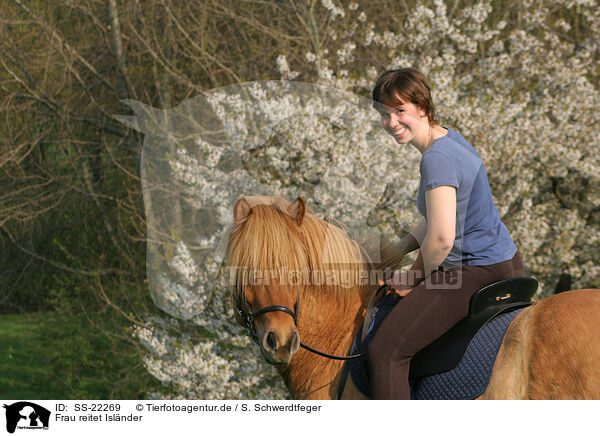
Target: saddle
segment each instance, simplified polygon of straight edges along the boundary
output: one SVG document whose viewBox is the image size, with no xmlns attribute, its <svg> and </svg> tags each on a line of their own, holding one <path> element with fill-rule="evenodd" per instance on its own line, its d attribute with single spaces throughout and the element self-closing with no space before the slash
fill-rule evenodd
<svg viewBox="0 0 600 436">
<path fill-rule="evenodd" d="M 456 367 L 464 355 L 473 338 L 486 323 L 503 314 L 519 308 L 531 305 L 538 286 L 537 280 L 531 277 L 524 276 L 506 279 L 489 285 L 476 292 L 471 298 L 469 310 L 469 315 L 432 343 L 415 355 L 410 362 L 409 378 L 416 378 L 447 371 Z"/>
<path fill-rule="evenodd" d="M 458 323 L 443 335 L 418 353 L 412 358 L 409 371 L 409 378 L 414 382 L 429 376 L 454 370 L 459 365 L 477 334 L 494 320 L 499 319 L 505 314 L 513 318 L 516 310 L 524 308 L 532 304 L 534 295 L 538 285 L 537 280 L 531 277 L 522 276 L 503 280 L 489 285 L 479 290 L 471 297 L 468 316 Z M 351 354 L 359 351 L 366 353 L 368 345 L 375 332 L 387 314 L 391 311 L 398 301 L 391 293 L 379 299 L 377 303 L 373 302 L 369 304 L 368 312 L 373 314 L 372 319 L 365 319 L 365 323 L 359 331 L 352 348 Z M 365 358 L 359 362 L 349 362 L 344 367 L 338 394 L 340 399 L 348 372 L 352 372 L 355 383 L 361 392 L 368 392 L 368 371 Z M 356 374 L 361 374 L 358 380 L 354 378 Z"/>
</svg>

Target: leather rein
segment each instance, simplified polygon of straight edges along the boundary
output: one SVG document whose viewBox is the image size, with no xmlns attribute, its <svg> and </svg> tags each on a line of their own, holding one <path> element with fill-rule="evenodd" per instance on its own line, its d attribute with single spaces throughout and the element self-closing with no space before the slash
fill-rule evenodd
<svg viewBox="0 0 600 436">
<path fill-rule="evenodd" d="M 245 326 L 254 342 L 260 345 L 260 341 L 258 335 L 253 326 L 253 322 L 256 317 L 269 312 L 275 312 L 277 311 L 286 313 L 292 317 L 296 328 L 298 327 L 298 320 L 300 297 L 300 290 L 298 287 L 298 292 L 294 310 L 292 310 L 285 306 L 279 305 L 273 305 L 262 308 L 256 311 L 252 312 L 250 310 L 246 311 L 242 308 L 242 304 L 239 298 L 236 298 L 236 306 L 238 314 L 244 322 Z M 365 352 L 347 356 L 342 356 L 330 354 L 320 351 L 300 341 L 300 346 L 308 351 L 326 358 L 337 360 L 347 360 L 365 357 L 366 353 Z"/>
</svg>

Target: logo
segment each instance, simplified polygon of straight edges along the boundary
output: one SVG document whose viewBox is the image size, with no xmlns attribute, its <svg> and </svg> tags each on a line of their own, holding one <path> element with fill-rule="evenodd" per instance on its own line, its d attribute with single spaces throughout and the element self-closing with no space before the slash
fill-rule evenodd
<svg viewBox="0 0 600 436">
<path fill-rule="evenodd" d="M 302 196 L 315 214 L 326 221 L 342 223 L 349 237 L 363 246 L 371 262 L 380 263 L 382 231 L 402 235 L 408 223 L 419 222 L 418 212 L 403 212 L 401 223 L 394 211 L 408 209 L 414 202 L 413 186 L 400 182 L 396 174 L 417 173 L 420 160 L 414 153 L 410 157 L 398 152 L 397 145 L 381 127 L 381 118 L 370 99 L 326 85 L 274 80 L 240 83 L 210 90 L 167 110 L 156 109 L 134 100 L 122 100 L 136 115 L 114 117 L 122 123 L 144 134 L 144 146 L 140 161 L 146 213 L 148 217 L 147 269 L 149 290 L 157 307 L 178 318 L 187 319 L 201 314 L 212 299 L 213 287 L 226 284 L 221 281 L 227 245 L 234 224 L 232 211 L 236 201 L 241 197 L 278 195 L 290 199 Z M 336 268 L 329 271 L 320 271 L 314 280 L 325 281 L 327 277 L 344 286 L 354 280 Z M 329 226 L 321 255 L 325 259 L 339 254 L 327 252 L 337 231 Z M 375 204 L 378 212 L 367 222 L 369 212 Z M 294 270 L 289 278 L 297 280 L 302 272 Z M 383 202 L 376 203 L 388 181 Z"/>
<path fill-rule="evenodd" d="M 48 429 L 50 415 L 50 411 L 34 403 L 23 401 L 8 405 L 2 405 L 6 410 L 6 428 L 9 433 L 14 433 L 16 429 Z"/>
</svg>

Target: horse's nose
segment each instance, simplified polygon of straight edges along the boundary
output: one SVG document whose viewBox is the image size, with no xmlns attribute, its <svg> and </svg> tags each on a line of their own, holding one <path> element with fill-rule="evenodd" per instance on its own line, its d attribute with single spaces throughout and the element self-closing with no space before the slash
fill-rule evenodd
<svg viewBox="0 0 600 436">
<path fill-rule="evenodd" d="M 269 331 L 265 336 L 263 342 L 263 347 L 268 351 L 272 353 L 274 353 L 277 349 L 278 342 L 275 334 L 274 331 Z"/>
<path fill-rule="evenodd" d="M 299 336 L 297 329 L 293 328 L 290 332 L 284 333 L 274 329 L 267 330 L 263 336 L 262 345 L 263 350 L 270 355 L 271 359 L 268 359 L 276 363 L 286 363 L 290 361 L 292 356 L 297 352 L 300 343 Z"/>
</svg>

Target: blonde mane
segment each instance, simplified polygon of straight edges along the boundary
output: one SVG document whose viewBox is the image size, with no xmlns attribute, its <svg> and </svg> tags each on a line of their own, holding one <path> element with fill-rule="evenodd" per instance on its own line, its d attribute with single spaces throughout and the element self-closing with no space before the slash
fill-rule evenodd
<svg viewBox="0 0 600 436">
<path fill-rule="evenodd" d="M 358 291 L 361 295 L 367 291 L 368 276 L 371 266 L 368 257 L 357 243 L 349 238 L 345 230 L 316 217 L 300 198 L 293 202 L 279 196 L 273 197 L 254 196 L 240 198 L 234 208 L 235 225 L 229 240 L 227 251 L 227 266 L 235 269 L 235 277 L 236 283 L 234 297 L 239 298 L 242 286 L 261 286 L 268 292 L 283 286 L 300 286 L 301 291 L 313 287 L 330 296 L 336 296 L 340 302 L 352 296 L 350 290 Z"/>
</svg>

